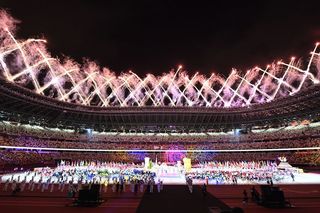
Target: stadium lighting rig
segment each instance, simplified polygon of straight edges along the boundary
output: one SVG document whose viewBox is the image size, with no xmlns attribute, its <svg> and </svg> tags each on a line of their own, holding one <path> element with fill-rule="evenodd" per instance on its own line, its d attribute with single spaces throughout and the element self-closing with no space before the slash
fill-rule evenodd
<svg viewBox="0 0 320 213">
<path fill-rule="evenodd" d="M 177 69 L 160 76 L 148 74 L 143 78 L 131 71 L 118 75 L 106 68 L 102 68 L 92 61 L 86 61 L 81 65 L 70 59 L 56 59 L 46 49 L 46 39 L 35 39 L 19 40 L 15 38 L 16 21 L 4 11 L 0 11 L 0 75 L 8 81 L 30 89 L 36 93 L 62 101 L 75 103 L 89 106 L 112 107 L 129 107 L 136 106 L 140 107 L 149 106 L 156 107 L 160 106 L 181 107 L 206 107 L 210 108 L 219 107 L 245 107 L 257 103 L 269 102 L 277 98 L 292 95 L 300 91 L 303 87 L 312 84 L 318 84 L 320 79 L 320 53 L 318 49 L 318 42 L 313 50 L 305 68 L 303 68 L 302 62 L 294 57 L 287 63 L 281 61 L 269 65 L 265 68 L 255 67 L 244 73 L 234 69 L 227 78 L 212 73 L 209 78 L 199 73 L 190 76 L 180 64 Z"/>
<path fill-rule="evenodd" d="M 85 152 L 102 152 L 111 153 L 115 152 L 132 153 L 152 153 L 159 152 L 164 153 L 168 152 L 175 153 L 214 153 L 237 152 L 263 152 L 286 151 L 297 151 L 316 150 L 320 150 L 320 147 L 311 147 L 289 148 L 281 148 L 259 149 L 230 149 L 216 150 L 210 149 L 206 150 L 200 149 L 188 149 L 190 150 L 184 149 L 181 150 L 177 149 L 95 149 L 73 148 L 66 148 L 44 147 L 35 147 L 13 146 L 4 146 L 0 145 L 0 149 L 8 149 L 21 150 L 44 151 L 62 151 Z"/>
</svg>

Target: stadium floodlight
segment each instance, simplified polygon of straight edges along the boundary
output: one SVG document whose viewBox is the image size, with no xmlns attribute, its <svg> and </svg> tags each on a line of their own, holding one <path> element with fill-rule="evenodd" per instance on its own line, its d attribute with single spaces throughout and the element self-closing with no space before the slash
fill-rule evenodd
<svg viewBox="0 0 320 213">
<path fill-rule="evenodd" d="M 320 52 L 318 50 L 319 43 L 316 44 L 304 69 L 302 61 L 293 56 L 288 63 L 281 60 L 276 63 L 268 64 L 265 69 L 258 66 L 243 72 L 233 69 L 229 76 L 225 78 L 213 73 L 209 78 L 200 73 L 190 76 L 180 64 L 177 69 L 160 76 L 148 74 L 143 78 L 131 71 L 118 75 L 106 68 L 102 68 L 92 61 L 85 61 L 82 66 L 69 58 L 58 59 L 50 54 L 46 48 L 46 39 L 35 39 L 19 40 L 15 38 L 16 21 L 4 11 L 0 11 L 0 75 L 12 83 L 20 85 L 32 90 L 36 93 L 60 100 L 90 106 L 113 107 L 130 107 L 135 106 L 139 107 L 150 106 L 157 107 L 161 106 L 176 107 L 206 107 L 210 108 L 219 107 L 247 107 L 253 104 L 270 102 L 277 98 L 296 94 L 305 86 L 319 83 Z"/>
</svg>

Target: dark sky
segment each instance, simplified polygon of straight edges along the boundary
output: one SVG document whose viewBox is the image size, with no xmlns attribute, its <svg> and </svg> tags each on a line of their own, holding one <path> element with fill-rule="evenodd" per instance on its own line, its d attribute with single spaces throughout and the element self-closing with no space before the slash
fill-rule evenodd
<svg viewBox="0 0 320 213">
<path fill-rule="evenodd" d="M 233 66 L 245 70 L 256 65 L 263 66 L 279 58 L 288 59 L 293 55 L 300 57 L 307 57 L 315 42 L 320 40 L 320 3 L 315 3 L 311 1 L 257 1 L 252 2 L 246 1 L 191 1 L 179 1 L 167 0 L 157 1 L 153 0 L 147 1 L 102 1 L 85 0 L 41 1 L 0 0 L 0 7 L 8 9 L 13 16 L 22 21 L 19 27 L 18 36 L 23 38 L 44 36 L 48 41 L 48 48 L 55 55 L 67 55 L 81 62 L 83 57 L 89 58 L 96 61 L 102 66 L 106 66 L 118 73 L 131 69 L 141 75 L 148 73 L 160 74 L 181 64 L 192 73 L 198 71 L 208 75 L 212 72 L 228 74 Z"/>
</svg>

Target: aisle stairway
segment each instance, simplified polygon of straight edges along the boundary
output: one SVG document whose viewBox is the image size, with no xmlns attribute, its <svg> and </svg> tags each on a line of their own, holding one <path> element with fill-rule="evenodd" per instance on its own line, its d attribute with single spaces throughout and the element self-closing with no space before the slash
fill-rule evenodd
<svg viewBox="0 0 320 213">
<path fill-rule="evenodd" d="M 220 209 L 224 211 L 227 210 L 231 210 L 228 206 L 218 199 L 211 194 L 207 193 L 206 197 L 203 196 L 200 186 L 193 186 L 193 194 L 190 194 L 186 185 L 165 185 L 163 190 L 159 193 L 155 189 L 153 193 L 149 193 L 145 192 L 143 196 L 139 206 L 137 210 L 138 213 L 155 213 L 159 212 L 164 213 L 189 213 L 201 213 L 214 212 L 214 209 Z"/>
</svg>

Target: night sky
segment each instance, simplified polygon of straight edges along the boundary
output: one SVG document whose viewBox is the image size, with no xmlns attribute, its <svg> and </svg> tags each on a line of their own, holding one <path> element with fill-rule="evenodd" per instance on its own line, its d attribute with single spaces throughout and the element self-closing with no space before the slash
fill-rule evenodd
<svg viewBox="0 0 320 213">
<path fill-rule="evenodd" d="M 168 0 L 158 1 L 100 1 L 86 0 L 40 1 L 0 0 L 0 7 L 8 10 L 13 16 L 22 21 L 19 26 L 18 37 L 22 38 L 35 37 L 43 37 L 47 39 L 50 52 L 55 56 L 67 55 L 81 63 L 83 57 L 96 61 L 99 65 L 105 66 L 118 73 L 131 69 L 142 76 L 147 73 L 160 74 L 168 71 L 172 68 L 177 68 L 179 64 L 183 64 L 185 69 L 192 73 L 199 71 L 207 75 L 213 72 L 227 75 L 233 67 L 245 70 L 256 65 L 263 66 L 281 58 L 286 60 L 293 56 L 307 58 L 316 41 L 320 41 L 320 1 L 316 4 L 309 1 L 263 1 L 257 1 L 253 3 L 248 1 L 191 1 L 193 2 Z"/>
</svg>

